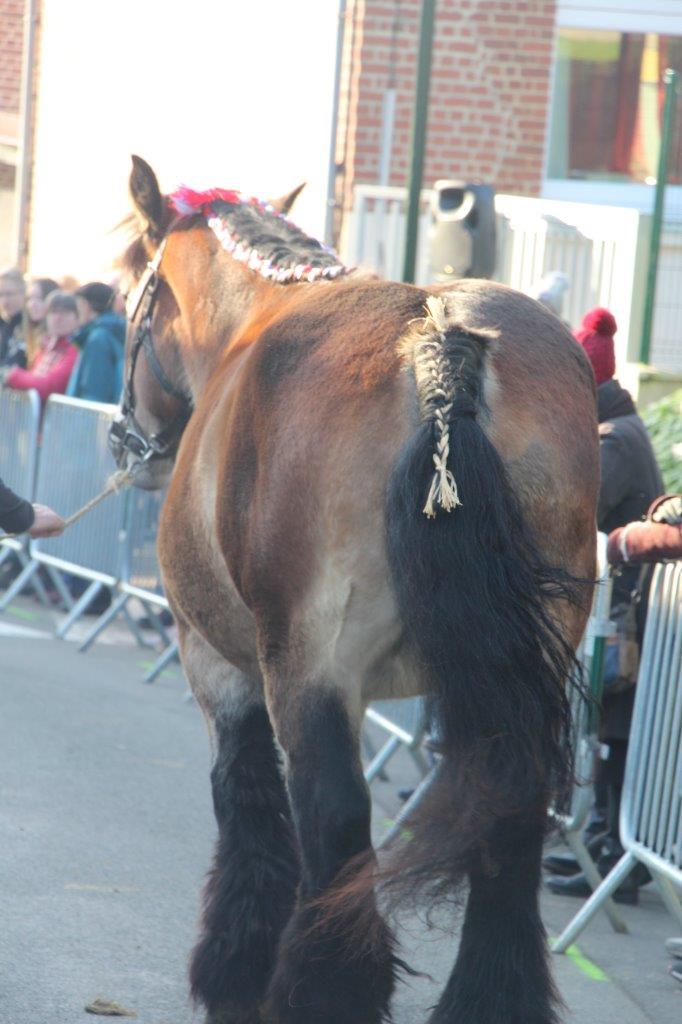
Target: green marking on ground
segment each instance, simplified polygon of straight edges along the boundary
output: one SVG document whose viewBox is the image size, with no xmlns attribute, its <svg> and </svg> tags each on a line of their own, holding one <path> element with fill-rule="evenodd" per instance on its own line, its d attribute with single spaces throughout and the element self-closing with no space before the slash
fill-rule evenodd
<svg viewBox="0 0 682 1024">
<path fill-rule="evenodd" d="M 35 621 L 38 617 L 37 613 L 29 610 L 18 607 L 19 606 L 10 605 L 6 610 L 8 614 L 12 615 L 17 618 L 23 619 L 29 621 Z"/>
<path fill-rule="evenodd" d="M 592 980 L 602 982 L 608 982 L 609 978 L 600 968 L 585 956 L 574 943 L 567 949 L 566 954 L 580 971 Z"/>
<path fill-rule="evenodd" d="M 156 663 L 153 661 L 137 661 L 137 666 L 147 671 L 151 670 Z M 159 675 L 160 678 L 166 675 L 172 675 L 176 677 L 177 673 L 172 667 L 168 666 L 163 669 Z"/>
</svg>

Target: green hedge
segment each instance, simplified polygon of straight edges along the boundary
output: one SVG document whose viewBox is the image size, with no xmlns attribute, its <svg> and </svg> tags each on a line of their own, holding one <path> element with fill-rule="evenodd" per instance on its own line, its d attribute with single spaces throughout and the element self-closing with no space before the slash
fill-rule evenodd
<svg viewBox="0 0 682 1024">
<path fill-rule="evenodd" d="M 652 443 L 664 480 L 666 492 L 682 493 L 682 388 L 647 406 L 642 415 L 650 435 Z"/>
</svg>

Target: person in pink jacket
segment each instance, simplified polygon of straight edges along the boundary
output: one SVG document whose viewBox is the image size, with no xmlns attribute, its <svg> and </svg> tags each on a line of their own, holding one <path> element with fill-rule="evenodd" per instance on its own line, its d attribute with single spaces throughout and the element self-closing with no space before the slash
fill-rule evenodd
<svg viewBox="0 0 682 1024">
<path fill-rule="evenodd" d="M 47 330 L 44 340 L 29 369 L 14 367 L 4 372 L 4 386 L 22 390 L 35 389 L 39 394 L 43 407 L 51 393 L 64 394 L 78 354 L 78 349 L 71 343 L 71 337 L 79 326 L 78 311 L 75 299 L 72 295 L 59 291 L 55 291 L 50 294 L 47 304 L 46 320 Z"/>
</svg>

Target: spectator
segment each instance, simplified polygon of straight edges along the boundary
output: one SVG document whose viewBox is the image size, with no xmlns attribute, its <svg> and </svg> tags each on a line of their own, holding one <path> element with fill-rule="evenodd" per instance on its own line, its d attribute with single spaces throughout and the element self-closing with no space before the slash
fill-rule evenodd
<svg viewBox="0 0 682 1024">
<path fill-rule="evenodd" d="M 615 355 L 614 336 L 617 330 L 615 318 L 608 310 L 598 308 L 587 313 L 575 335 L 591 362 L 596 380 L 600 444 L 601 482 L 597 518 L 600 531 L 608 532 L 631 521 L 642 518 L 653 500 L 663 491 L 662 479 L 647 432 L 630 395 L 615 378 Z"/>
<path fill-rule="evenodd" d="M 72 294 L 79 288 L 79 283 L 77 279 L 71 275 L 64 275 L 58 279 L 59 290 Z"/>
<path fill-rule="evenodd" d="M 33 505 L 26 500 L 21 498 L 8 488 L 0 478 L 0 529 L 10 533 L 20 533 L 27 532 L 33 537 L 49 537 L 61 535 L 65 525 L 63 520 L 52 509 L 42 505 Z"/>
<path fill-rule="evenodd" d="M 660 496 L 651 506 L 644 521 L 633 521 L 610 532 L 608 540 L 608 562 L 613 565 L 652 563 L 668 559 L 682 559 L 682 494 Z"/>
<path fill-rule="evenodd" d="M 662 479 L 647 432 L 630 395 L 615 379 L 615 353 L 614 338 L 617 328 L 615 319 L 608 310 L 597 308 L 586 314 L 575 336 L 589 358 L 595 375 L 599 426 L 601 478 L 597 516 L 598 530 L 608 533 L 643 517 L 651 503 L 663 490 Z M 607 833 L 597 849 L 599 870 L 604 876 L 622 855 L 618 829 L 620 799 L 634 698 L 634 686 L 603 696 L 600 738 L 609 750 L 608 760 L 599 762 L 597 786 L 608 793 Z M 560 870 L 569 877 L 552 876 L 547 882 L 551 890 L 560 894 L 586 896 L 591 890 L 584 875 L 578 872 L 577 862 L 569 855 L 550 855 L 544 859 L 548 870 Z M 625 566 L 614 579 L 612 607 L 627 607 L 635 598 L 640 580 L 640 568 Z M 638 865 L 615 894 L 623 902 L 637 902 L 637 888 L 650 878 L 645 869 Z M 640 641 L 643 627 L 640 620 L 637 631 Z M 639 600 L 639 609 L 645 608 L 645 600 Z"/>
<path fill-rule="evenodd" d="M 6 373 L 4 384 L 9 387 L 24 390 L 33 388 L 38 392 L 44 406 L 50 394 L 64 392 L 77 357 L 77 350 L 70 340 L 78 325 L 78 313 L 75 299 L 66 293 L 59 291 L 53 291 L 48 298 L 46 318 L 48 331 L 29 371 L 16 366 Z"/>
<path fill-rule="evenodd" d="M 121 397 L 126 323 L 124 318 L 111 310 L 116 294 L 112 288 L 102 282 L 91 282 L 78 289 L 75 294 L 81 326 L 74 339 L 81 351 L 68 387 L 68 394 L 78 398 L 109 403 L 117 403 Z"/>
<path fill-rule="evenodd" d="M 27 358 L 27 364 L 31 366 L 40 349 L 47 330 L 46 323 L 47 299 L 50 294 L 58 289 L 57 281 L 47 278 L 35 278 L 29 284 L 26 292 L 23 324 Z"/>
<path fill-rule="evenodd" d="M 10 269 L 0 274 L 0 368 L 16 366 L 25 368 L 27 364 L 26 349 L 22 328 L 25 287 L 23 276 L 18 269 Z"/>
</svg>

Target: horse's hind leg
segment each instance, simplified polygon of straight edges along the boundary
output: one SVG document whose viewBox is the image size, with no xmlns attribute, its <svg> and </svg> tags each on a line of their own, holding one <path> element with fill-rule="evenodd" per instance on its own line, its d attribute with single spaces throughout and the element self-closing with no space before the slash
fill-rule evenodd
<svg viewBox="0 0 682 1024">
<path fill-rule="evenodd" d="M 332 687 L 301 687 L 293 698 L 291 687 L 283 685 L 284 698 L 271 700 L 277 734 L 287 756 L 287 779 L 302 858 L 302 875 L 299 904 L 282 937 L 276 970 L 270 990 L 269 1008 L 275 1024 L 376 1024 L 385 1019 L 393 987 L 395 962 L 389 930 L 377 912 L 372 892 L 361 886 L 357 896 L 334 901 L 334 881 L 353 858 L 371 853 L 370 824 L 370 801 L 359 758 L 357 729 L 352 728 L 343 699 Z M 352 880 L 352 871 L 344 873 L 344 881 Z"/>
<path fill-rule="evenodd" d="M 288 803 L 270 722 L 263 702 L 260 684 L 249 680 L 222 659 L 198 634 L 191 632 L 182 638 L 183 663 L 212 733 L 214 757 L 211 779 L 214 808 L 219 831 L 214 860 L 204 893 L 201 935 L 191 958 L 190 974 L 192 995 L 206 1007 L 208 1024 L 256 1024 L 261 1021 L 260 1010 L 274 965 L 279 937 L 292 911 L 298 877 L 298 866 Z"/>
<path fill-rule="evenodd" d="M 539 911 L 538 900 L 545 815 L 542 809 L 500 822 L 492 828 L 487 841 L 470 872 L 470 890 L 457 963 L 429 1024 L 556 1024 L 558 1017 L 556 1011 L 557 996 L 550 976 L 546 938 Z"/>
</svg>

